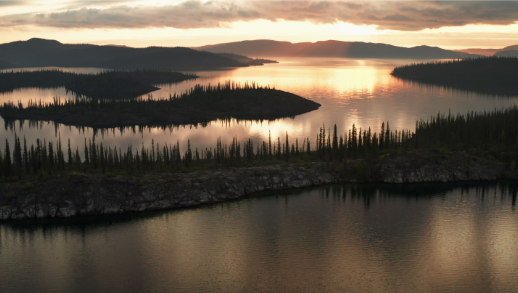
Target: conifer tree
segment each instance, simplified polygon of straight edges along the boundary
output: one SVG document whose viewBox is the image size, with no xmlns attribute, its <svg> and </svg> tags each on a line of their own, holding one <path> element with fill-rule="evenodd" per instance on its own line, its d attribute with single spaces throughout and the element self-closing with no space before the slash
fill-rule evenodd
<svg viewBox="0 0 518 293">
<path fill-rule="evenodd" d="M 28 155 L 26 139 L 24 135 L 24 140 L 23 157 L 23 165 L 24 169 L 23 170 L 24 176 L 28 173 L 26 172 L 30 172 L 29 163 L 29 159 Z"/>
<path fill-rule="evenodd" d="M 332 145 L 333 155 L 336 159 L 337 156 L 338 148 L 338 142 L 337 127 L 335 123 L 334 125 L 333 136 Z"/>
<path fill-rule="evenodd" d="M 70 137 L 68 140 L 68 165 L 71 166 L 73 162 L 71 147 L 70 142 Z"/>
<path fill-rule="evenodd" d="M 268 154 L 270 161 L 272 158 L 272 150 L 271 135 L 271 130 L 269 130 L 269 137 L 268 150 Z"/>
<path fill-rule="evenodd" d="M 4 158 L 2 151 L 0 149 L 0 176 L 1 178 L 4 174 L 5 173 Z"/>
<path fill-rule="evenodd" d="M 11 154 L 8 140 L 6 139 L 4 159 L 4 173 L 6 177 L 9 177 L 11 174 L 12 162 L 11 158 Z"/>
<path fill-rule="evenodd" d="M 86 137 L 85 139 L 85 143 L 84 150 L 85 159 L 84 161 L 85 167 L 90 165 L 89 156 L 89 149 L 86 141 Z"/>
</svg>

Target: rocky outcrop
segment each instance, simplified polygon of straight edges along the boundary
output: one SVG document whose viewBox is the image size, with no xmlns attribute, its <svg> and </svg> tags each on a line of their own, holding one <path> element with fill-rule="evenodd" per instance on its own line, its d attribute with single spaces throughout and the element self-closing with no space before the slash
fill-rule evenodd
<svg viewBox="0 0 518 293">
<path fill-rule="evenodd" d="M 78 216 L 116 214 L 188 207 L 236 199 L 260 192 L 300 188 L 332 183 L 357 182 L 380 182 L 393 183 L 461 181 L 497 179 L 503 172 L 503 164 L 471 157 L 461 154 L 445 154 L 430 151 L 386 156 L 375 164 L 367 164 L 364 160 L 349 161 L 345 163 L 326 163 L 290 164 L 255 167 L 197 171 L 189 173 L 152 174 L 140 177 L 134 176 L 124 176 L 108 177 L 100 175 L 92 175 L 72 174 L 39 180 L 0 184 L 0 220 L 42 219 L 47 218 L 66 218 Z"/>
<path fill-rule="evenodd" d="M 444 153 L 436 151 L 419 151 L 387 156 L 384 161 L 380 166 L 379 171 L 380 181 L 387 183 L 406 183 L 429 182 L 446 182 L 484 180 L 494 180 L 500 177 L 505 170 L 504 164 L 497 161 L 492 161 L 470 156 L 464 153 Z"/>
</svg>

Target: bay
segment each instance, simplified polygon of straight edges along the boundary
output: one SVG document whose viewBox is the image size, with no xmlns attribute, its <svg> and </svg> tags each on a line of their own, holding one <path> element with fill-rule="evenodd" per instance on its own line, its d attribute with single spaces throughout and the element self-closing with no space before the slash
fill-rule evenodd
<svg viewBox="0 0 518 293">
<path fill-rule="evenodd" d="M 269 132 L 274 140 L 278 137 L 282 139 L 287 131 L 291 142 L 308 138 L 314 143 L 314 138 L 321 127 L 331 128 L 335 123 L 341 133 L 345 133 L 353 124 L 364 129 L 370 127 L 374 131 L 379 130 L 382 122 L 389 121 L 391 129 L 414 129 L 416 120 L 429 118 L 440 112 L 465 113 L 469 111 L 480 111 L 498 109 L 516 104 L 516 97 L 501 97 L 409 82 L 392 77 L 390 73 L 395 66 L 415 62 L 414 60 L 388 60 L 376 59 L 364 60 L 321 58 L 284 58 L 277 64 L 225 70 L 195 72 L 200 78 L 175 84 L 160 85 L 161 89 L 151 93 L 155 97 L 167 97 L 171 94 L 184 92 L 196 84 L 215 84 L 229 81 L 243 84 L 255 82 L 264 86 L 269 85 L 281 90 L 291 92 L 322 104 L 321 109 L 300 115 L 271 121 L 257 121 L 217 120 L 204 125 L 190 125 L 155 127 L 137 127 L 110 129 L 96 129 L 65 126 L 48 122 L 31 125 L 27 122 L 10 125 L 5 124 L 0 134 L 0 141 L 8 140 L 13 143 L 14 133 L 26 138 L 29 145 L 34 144 L 37 138 L 55 141 L 60 137 L 64 144 L 69 138 L 73 147 L 77 146 L 82 147 L 85 139 L 91 139 L 95 136 L 97 142 L 102 141 L 105 146 L 116 146 L 124 149 L 131 145 L 135 147 L 150 147 L 152 140 L 161 145 L 176 143 L 179 139 L 181 147 L 184 151 L 189 139 L 193 147 L 203 148 L 215 146 L 218 136 L 225 143 L 231 142 L 233 137 L 237 137 L 240 142 L 252 138 L 256 143 L 268 139 Z M 30 100 L 52 101 L 55 96 L 64 99 L 73 95 L 63 88 L 49 89 L 38 89 L 32 88 L 18 90 L 0 95 L 0 103 L 11 100 L 26 103 Z M 92 73 L 102 71 L 98 68 L 67 68 L 63 70 L 85 73 Z"/>
</svg>

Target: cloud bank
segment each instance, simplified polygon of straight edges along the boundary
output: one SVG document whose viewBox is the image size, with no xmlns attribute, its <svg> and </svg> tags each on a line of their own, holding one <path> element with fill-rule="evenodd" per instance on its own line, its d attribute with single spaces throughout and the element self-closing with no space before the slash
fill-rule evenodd
<svg viewBox="0 0 518 293">
<path fill-rule="evenodd" d="M 176 5 L 154 6 L 135 6 L 121 5 L 103 8 L 85 7 L 52 12 L 11 15 L 0 17 L 0 26 L 5 27 L 28 25 L 62 28 L 162 28 L 167 27 L 185 29 L 225 27 L 234 22 L 241 21 L 251 21 L 261 19 L 273 21 L 281 20 L 296 21 L 307 21 L 317 24 L 328 24 L 343 22 L 359 25 L 376 25 L 380 29 L 415 31 L 427 28 L 437 28 L 447 26 L 460 26 L 468 24 L 491 24 L 506 25 L 518 22 L 518 2 L 510 1 L 483 1 L 471 2 L 463 1 L 447 2 L 439 1 L 435 2 L 421 1 L 417 2 L 343 1 L 338 2 L 326 1 L 255 1 L 251 2 L 235 1 L 213 1 L 205 2 L 190 0 Z"/>
</svg>

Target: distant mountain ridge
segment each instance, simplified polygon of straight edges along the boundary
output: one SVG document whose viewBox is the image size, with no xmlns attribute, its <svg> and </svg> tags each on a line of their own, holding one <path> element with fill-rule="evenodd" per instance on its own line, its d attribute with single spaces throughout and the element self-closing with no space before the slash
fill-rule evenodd
<svg viewBox="0 0 518 293">
<path fill-rule="evenodd" d="M 487 49 L 471 48 L 459 50 L 455 50 L 455 51 L 467 53 L 472 54 L 477 54 L 486 56 L 505 56 L 505 52 L 504 55 L 498 52 L 507 51 L 511 51 L 518 50 L 518 45 L 513 45 L 498 49 Z"/>
<path fill-rule="evenodd" d="M 208 52 L 203 52 L 183 47 L 160 47 L 134 48 L 122 46 L 103 46 L 87 44 L 63 44 L 57 41 L 34 38 L 27 41 L 19 41 L 0 45 L 1 68 L 24 67 L 44 67 L 48 66 L 71 67 L 97 67 L 115 69 L 129 69 L 142 68 L 165 69 L 205 69 L 239 67 L 249 66 L 234 59 Z"/>
<path fill-rule="evenodd" d="M 103 46 L 88 44 L 65 44 L 52 40 L 34 38 L 29 40 L 0 44 L 0 69 L 19 67 L 46 67 L 50 66 L 65 67 L 97 67 L 111 69 L 165 69 L 186 70 L 242 67 L 271 63 L 271 60 L 249 58 L 241 55 L 264 57 L 330 57 L 363 58 L 418 59 L 444 59 L 477 57 L 481 55 L 471 55 L 464 52 L 445 50 L 437 47 L 421 46 L 411 48 L 399 47 L 386 44 L 355 42 L 331 41 L 295 43 L 266 40 L 256 40 L 210 45 L 196 48 L 176 47 L 156 47 L 138 48 L 110 45 Z M 514 49 L 510 46 L 508 50 Z"/>
<path fill-rule="evenodd" d="M 473 57 L 479 57 L 479 55 L 474 55 L 466 53 L 442 49 L 437 47 L 421 46 L 409 48 L 377 43 L 353 42 L 347 42 L 332 40 L 317 42 L 313 43 L 309 42 L 298 43 L 282 42 L 270 40 L 250 40 L 244 41 L 203 46 L 192 48 L 198 50 L 203 50 L 215 53 L 227 53 L 240 54 L 257 57 L 333 57 L 356 58 L 376 58 L 399 59 L 443 59 Z"/>
</svg>

